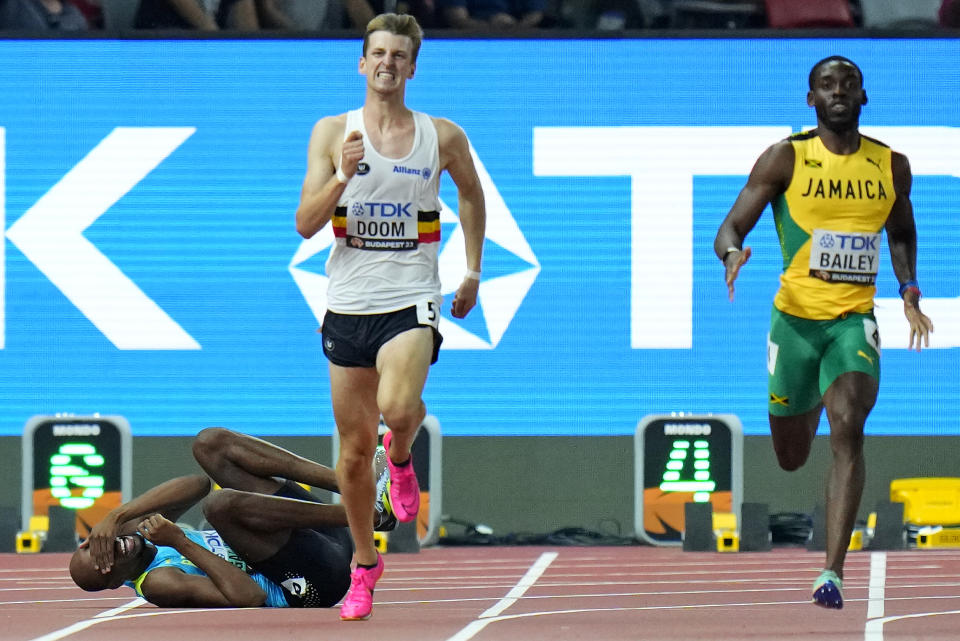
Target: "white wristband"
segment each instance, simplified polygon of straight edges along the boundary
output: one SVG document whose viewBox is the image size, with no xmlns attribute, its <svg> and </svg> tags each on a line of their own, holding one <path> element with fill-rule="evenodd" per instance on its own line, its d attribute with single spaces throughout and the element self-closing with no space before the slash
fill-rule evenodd
<svg viewBox="0 0 960 641">
<path fill-rule="evenodd" d="M 481 272 L 479 271 L 467 270 L 466 273 L 465 278 L 479 281 L 481 277 Z"/>
<path fill-rule="evenodd" d="M 342 184 L 346 184 L 349 180 L 349 179 L 343 171 L 341 167 L 338 167 L 336 173 L 336 177 L 338 181 Z"/>
<path fill-rule="evenodd" d="M 741 252 L 741 249 L 735 246 L 729 246 L 725 251 L 722 257 L 721 256 L 721 260 L 725 265 L 725 261 L 728 255 L 735 252 Z"/>
</svg>

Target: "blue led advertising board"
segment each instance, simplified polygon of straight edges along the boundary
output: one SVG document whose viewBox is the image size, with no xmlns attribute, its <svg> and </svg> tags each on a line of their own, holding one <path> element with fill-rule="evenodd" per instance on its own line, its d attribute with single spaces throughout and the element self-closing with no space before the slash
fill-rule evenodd
<svg viewBox="0 0 960 641">
<path fill-rule="evenodd" d="M 923 307 L 937 325 L 930 350 L 912 354 L 885 246 L 876 302 L 884 353 L 880 400 L 866 427 L 869 434 L 960 434 L 960 273 L 955 249 L 960 246 L 960 95 L 955 70 L 959 41 L 944 39 L 437 40 L 426 40 L 406 95 L 410 107 L 456 121 L 470 138 L 486 194 L 488 229 L 479 307 L 463 322 L 449 316 L 449 302 L 465 268 L 454 187 L 444 179 L 440 270 L 444 288 L 443 351 L 428 380 L 425 400 L 447 435 L 629 435 L 648 413 L 735 413 L 747 434 L 766 434 L 766 330 L 782 260 L 769 211 L 748 239 L 754 251 L 730 304 L 711 241 L 759 153 L 777 139 L 815 124 L 805 99 L 811 64 L 829 54 L 845 54 L 861 64 L 870 101 L 862 116 L 863 130 L 907 154 L 913 167 Z M 0 41 L 0 217 L 7 240 L 0 247 L 0 434 L 18 435 L 30 416 L 59 413 L 123 415 L 134 436 L 189 435 L 214 424 L 261 435 L 331 434 L 326 364 L 316 330 L 324 309 L 324 264 L 333 237 L 326 231 L 305 242 L 294 228 L 310 130 L 317 119 L 361 105 L 364 91 L 359 41 L 255 40 L 179 41 Z"/>
</svg>

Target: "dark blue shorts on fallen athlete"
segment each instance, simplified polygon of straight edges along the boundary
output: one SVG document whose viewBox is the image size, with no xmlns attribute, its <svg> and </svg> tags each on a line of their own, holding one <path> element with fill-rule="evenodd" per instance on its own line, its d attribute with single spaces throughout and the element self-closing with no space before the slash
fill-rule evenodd
<svg viewBox="0 0 960 641">
<path fill-rule="evenodd" d="M 250 564 L 254 569 L 285 589 L 284 594 L 290 607 L 332 607 L 341 600 L 349 588 L 353 546 L 348 527 L 330 527 L 310 529 L 302 528 L 293 530 L 289 540 L 275 555 L 263 561 Z M 313 494 L 292 481 L 287 481 L 274 495 L 313 502 L 320 502 Z"/>
<path fill-rule="evenodd" d="M 323 339 L 323 352 L 330 362 L 341 367 L 359 367 L 370 368 L 375 367 L 378 352 L 385 343 L 403 332 L 419 327 L 429 327 L 433 333 L 433 352 L 430 364 L 437 362 L 442 336 L 434 326 L 420 321 L 416 305 L 396 311 L 381 314 L 359 315 L 338 313 L 330 311 L 326 312 L 321 330 Z"/>
</svg>

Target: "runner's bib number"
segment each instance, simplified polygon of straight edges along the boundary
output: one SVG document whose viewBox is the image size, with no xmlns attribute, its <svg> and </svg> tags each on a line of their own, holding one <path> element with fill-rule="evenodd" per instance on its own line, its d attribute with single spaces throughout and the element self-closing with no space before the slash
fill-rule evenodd
<svg viewBox="0 0 960 641">
<path fill-rule="evenodd" d="M 418 324 L 431 326 L 437 329 L 439 325 L 441 304 L 439 301 L 432 299 L 419 301 L 416 306 Z"/>
<path fill-rule="evenodd" d="M 372 202 L 368 203 L 354 202 L 350 208 L 346 223 L 346 242 L 356 249 L 380 251 L 407 251 L 416 249 L 419 243 L 418 214 L 412 203 L 386 203 Z"/>
<path fill-rule="evenodd" d="M 811 276 L 829 282 L 871 285 L 875 282 L 878 270 L 880 233 L 841 232 L 819 229 L 815 229 L 812 236 L 809 267 Z"/>
</svg>

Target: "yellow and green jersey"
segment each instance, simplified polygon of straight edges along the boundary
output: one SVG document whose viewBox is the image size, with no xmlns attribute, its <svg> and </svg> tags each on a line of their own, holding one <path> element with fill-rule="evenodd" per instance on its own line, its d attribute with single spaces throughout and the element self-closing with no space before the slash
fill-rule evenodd
<svg viewBox="0 0 960 641">
<path fill-rule="evenodd" d="M 882 230 L 896 198 L 891 171 L 891 149 L 883 143 L 861 135 L 859 151 L 848 155 L 838 155 L 829 151 L 815 131 L 795 134 L 789 138 L 795 153 L 794 168 L 790 186 L 772 203 L 776 226 L 783 255 L 784 267 L 774 305 L 778 310 L 797 317 L 818 320 L 835 318 L 847 312 L 865 313 L 872 311 Z"/>
</svg>

